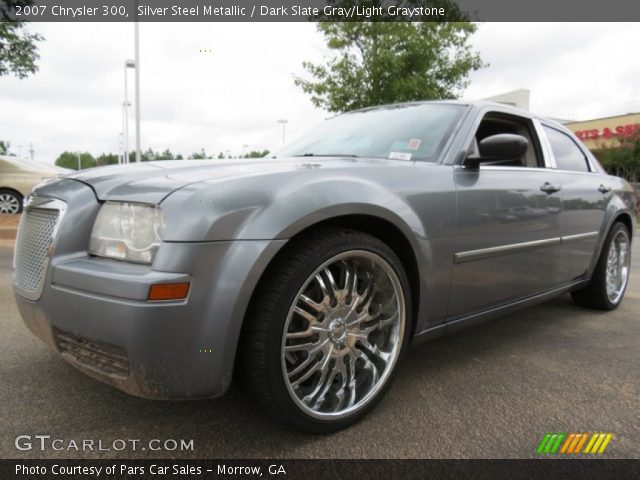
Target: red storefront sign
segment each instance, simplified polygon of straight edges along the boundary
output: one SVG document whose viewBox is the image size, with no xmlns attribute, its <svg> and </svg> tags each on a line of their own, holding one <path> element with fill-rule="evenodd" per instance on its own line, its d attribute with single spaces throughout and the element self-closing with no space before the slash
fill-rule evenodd
<svg viewBox="0 0 640 480">
<path fill-rule="evenodd" d="M 634 134 L 639 133 L 639 139 L 640 137 L 640 125 L 636 124 L 628 124 L 624 125 L 621 125 L 611 128 L 606 127 L 602 129 L 590 129 L 578 131 L 575 132 L 576 136 L 582 140 L 588 140 L 607 139 L 624 137 L 631 138 Z"/>
</svg>

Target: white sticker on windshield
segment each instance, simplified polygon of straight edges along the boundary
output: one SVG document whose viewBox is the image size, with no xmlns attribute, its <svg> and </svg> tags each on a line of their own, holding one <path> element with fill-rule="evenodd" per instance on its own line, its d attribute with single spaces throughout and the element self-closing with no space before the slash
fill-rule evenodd
<svg viewBox="0 0 640 480">
<path fill-rule="evenodd" d="M 407 160 L 411 160 L 412 156 L 412 154 L 411 153 L 401 152 L 390 152 L 389 157 L 390 159 Z"/>
</svg>

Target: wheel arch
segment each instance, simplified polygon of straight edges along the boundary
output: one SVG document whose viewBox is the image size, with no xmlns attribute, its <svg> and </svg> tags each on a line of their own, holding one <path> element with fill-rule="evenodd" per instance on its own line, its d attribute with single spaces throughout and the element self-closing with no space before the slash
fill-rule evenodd
<svg viewBox="0 0 640 480">
<path fill-rule="evenodd" d="M 629 235 L 631 239 L 633 239 L 634 229 L 633 220 L 631 216 L 628 212 L 619 212 L 614 218 L 610 226 L 609 227 L 609 231 L 615 223 L 619 222 L 623 223 L 628 230 Z"/>
<path fill-rule="evenodd" d="M 8 191 L 17 195 L 21 198 L 25 198 L 25 195 L 24 195 L 18 190 L 14 188 L 10 187 L 0 186 L 0 191 Z"/>
<path fill-rule="evenodd" d="M 243 337 L 247 316 L 251 310 L 251 304 L 255 301 L 257 293 L 271 272 L 278 264 L 287 252 L 292 240 L 301 238 L 322 229 L 338 229 L 342 228 L 356 230 L 366 233 L 375 237 L 387 244 L 399 258 L 409 281 L 409 291 L 411 302 L 410 334 L 412 338 L 418 323 L 420 300 L 420 288 L 421 282 L 418 255 L 416 248 L 402 229 L 392 222 L 382 217 L 368 214 L 345 214 L 321 220 L 306 226 L 293 234 L 285 245 L 276 252 L 261 273 L 259 278 L 256 282 L 244 312 L 239 340 Z M 237 357 L 240 350 L 237 348 L 234 371 L 238 364 Z"/>
<path fill-rule="evenodd" d="M 633 240 L 634 228 L 634 220 L 630 213 L 626 210 L 621 209 L 611 214 L 610 213 L 608 221 L 605 222 L 597 247 L 588 269 L 587 277 L 590 278 L 593 274 L 600 256 L 602 255 L 606 237 L 616 223 L 620 222 L 624 224 L 628 231 L 631 240 Z"/>
</svg>

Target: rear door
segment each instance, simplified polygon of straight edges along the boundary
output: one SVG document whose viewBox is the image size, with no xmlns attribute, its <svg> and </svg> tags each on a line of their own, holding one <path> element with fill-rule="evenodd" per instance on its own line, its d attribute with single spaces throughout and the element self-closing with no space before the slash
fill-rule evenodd
<svg viewBox="0 0 640 480">
<path fill-rule="evenodd" d="M 603 227 L 606 206 L 612 194 L 607 176 L 600 173 L 595 164 L 591 163 L 587 155 L 579 145 L 577 140 L 562 130 L 546 124 L 542 126 L 551 152 L 551 160 L 556 169 L 561 187 L 562 212 L 561 217 L 561 236 L 562 240 L 557 268 L 558 283 L 567 283 L 584 277 L 596 252 L 600 232 Z"/>
<path fill-rule="evenodd" d="M 457 223 L 455 235 L 455 252 L 451 286 L 451 297 L 448 314 L 449 320 L 489 309 L 552 288 L 556 276 L 555 269 L 560 241 L 560 212 L 561 208 L 558 173 L 547 164 L 538 136 L 538 126 L 532 119 L 494 110 L 487 110 L 477 119 L 473 137 L 469 141 L 468 154 L 477 148 L 477 143 L 488 136 L 503 133 L 513 133 L 527 137 L 530 144 L 523 158 L 500 164 L 482 164 L 476 169 L 470 169 L 461 165 L 454 167 L 457 193 Z"/>
</svg>

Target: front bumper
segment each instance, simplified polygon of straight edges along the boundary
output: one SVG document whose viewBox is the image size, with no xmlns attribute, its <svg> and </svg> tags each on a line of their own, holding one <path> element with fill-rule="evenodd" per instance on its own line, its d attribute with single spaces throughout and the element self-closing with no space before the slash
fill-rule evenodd
<svg viewBox="0 0 640 480">
<path fill-rule="evenodd" d="M 84 196 L 83 207 L 74 208 L 71 199 L 61 198 L 69 203 L 47 269 L 39 299 L 30 300 L 16 292 L 15 298 L 23 320 L 30 330 L 67 361 L 87 374 L 133 395 L 157 399 L 205 398 L 219 396 L 227 390 L 232 376 L 237 344 L 247 303 L 263 270 L 285 241 L 251 241 L 168 243 L 162 244 L 152 267 L 93 257 L 85 253 L 92 222 L 99 205 L 90 189 L 83 185 L 79 194 L 70 196 L 75 200 Z M 185 282 L 192 284 L 186 299 L 178 301 L 153 302 L 146 300 L 151 284 Z M 84 222 L 78 223 L 72 216 L 84 216 Z"/>
</svg>

